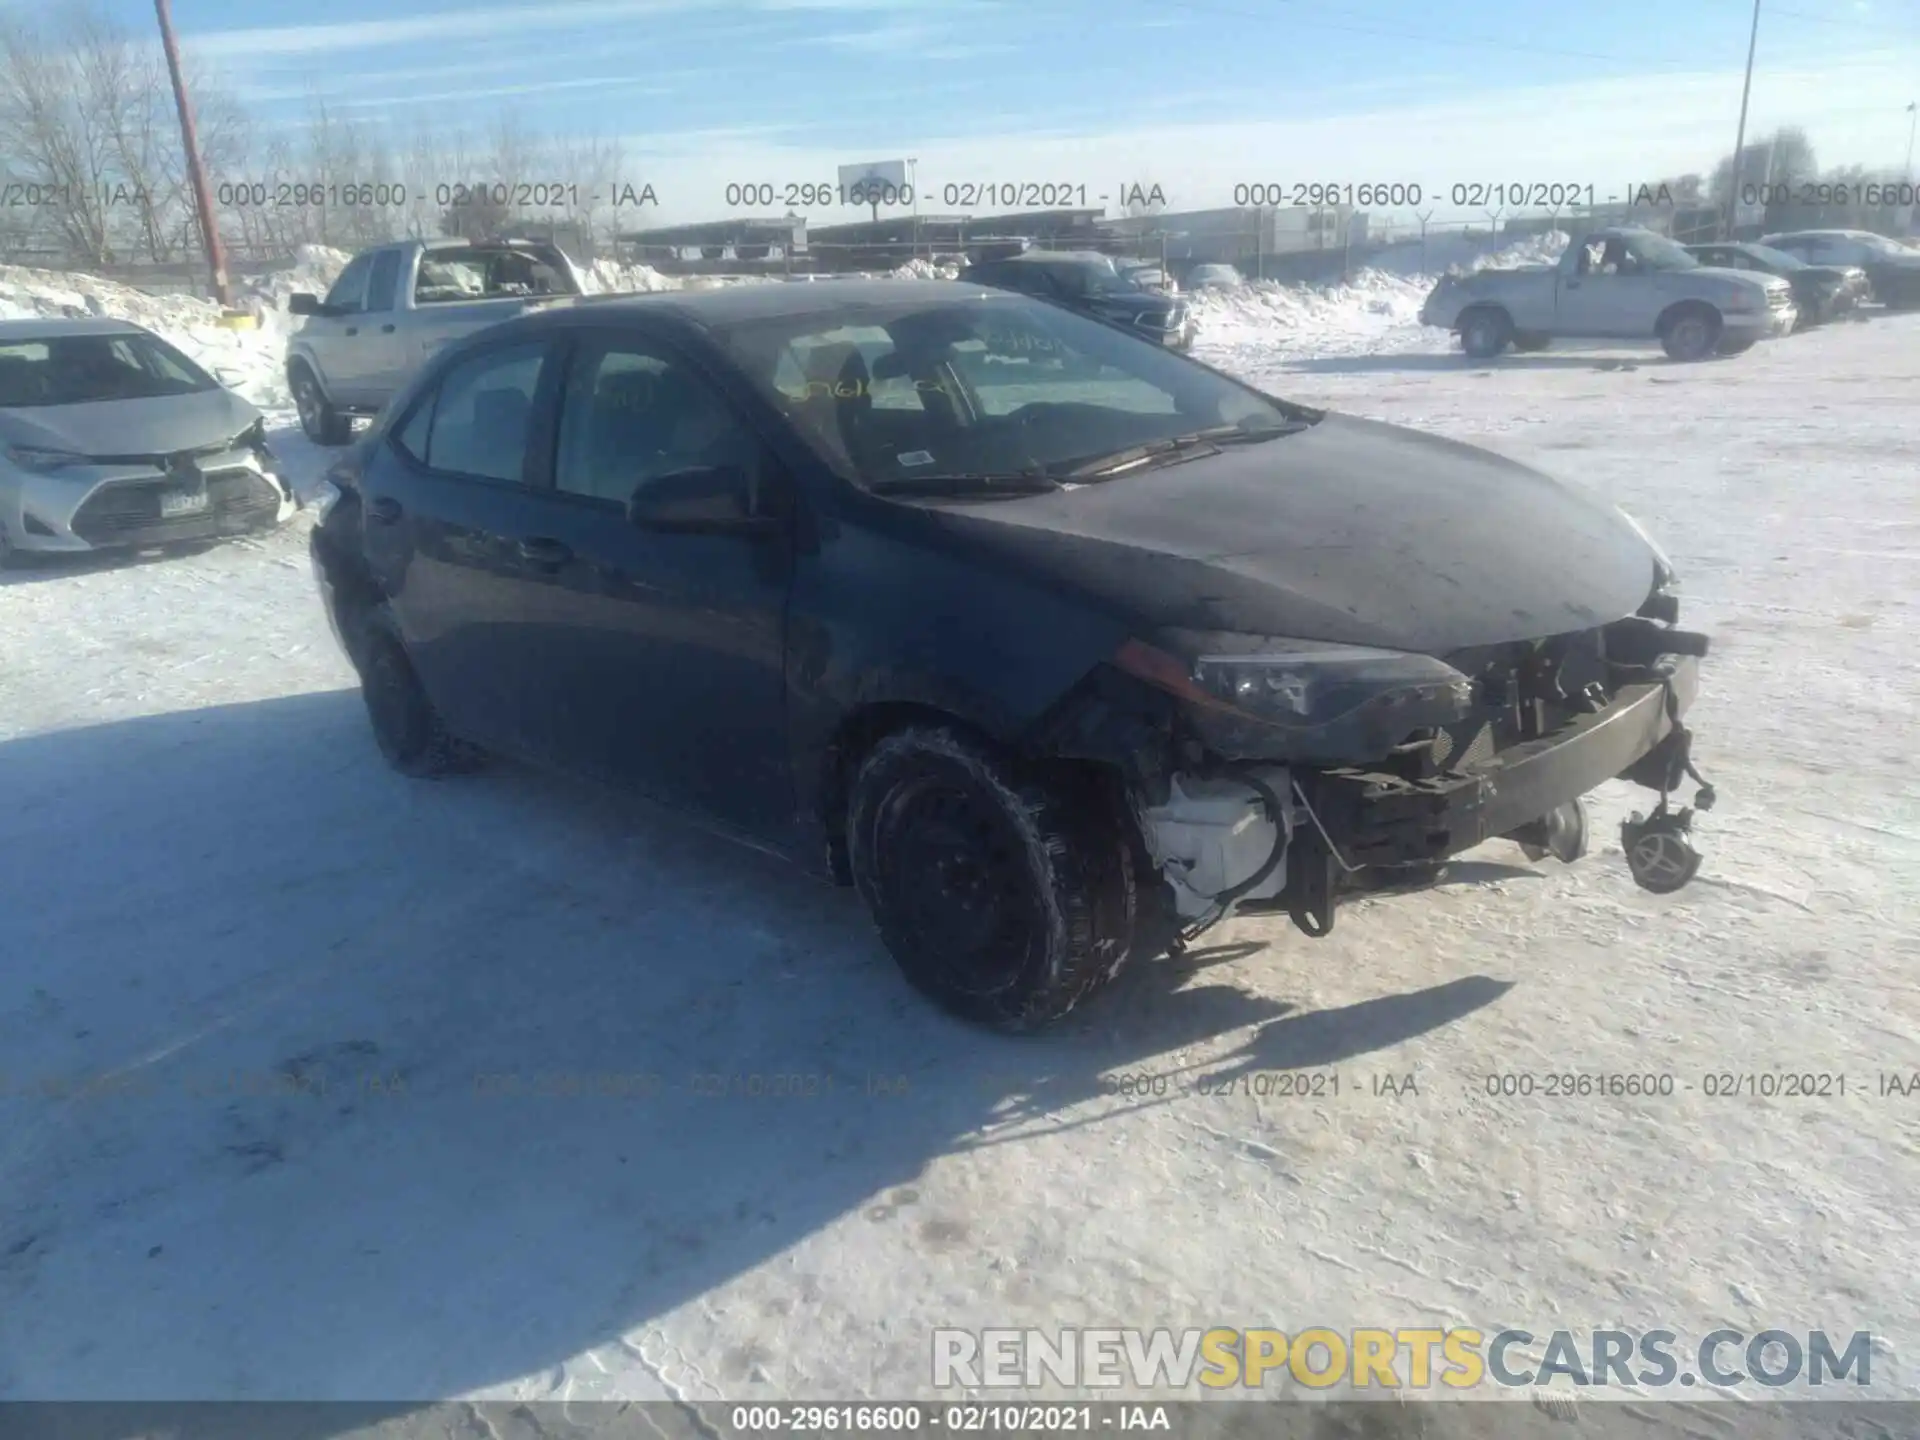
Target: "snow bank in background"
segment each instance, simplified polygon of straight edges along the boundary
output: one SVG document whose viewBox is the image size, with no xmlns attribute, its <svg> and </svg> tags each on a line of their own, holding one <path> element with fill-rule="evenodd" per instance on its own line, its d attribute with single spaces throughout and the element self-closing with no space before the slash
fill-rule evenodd
<svg viewBox="0 0 1920 1440">
<path fill-rule="evenodd" d="M 1449 348 L 1450 337 L 1419 324 L 1418 311 L 1441 274 L 1554 262 L 1569 242 L 1565 233 L 1555 232 L 1477 253 L 1445 252 L 1429 241 L 1427 260 L 1448 262 L 1426 271 L 1408 263 L 1399 246 L 1382 254 L 1345 285 L 1301 286 L 1263 280 L 1225 289 L 1207 288 L 1188 297 L 1200 344 L 1225 354 L 1251 346 L 1273 353 L 1331 355 Z"/>
<path fill-rule="evenodd" d="M 914 257 L 891 272 L 892 278 L 911 279 L 955 279 L 959 273 L 959 267 L 952 265 L 937 265 L 926 259 Z"/>
<path fill-rule="evenodd" d="M 678 280 L 664 275 L 649 266 L 621 264 L 607 259 L 601 259 L 582 269 L 582 278 L 585 289 L 589 294 L 653 292 L 683 288 Z"/>
</svg>

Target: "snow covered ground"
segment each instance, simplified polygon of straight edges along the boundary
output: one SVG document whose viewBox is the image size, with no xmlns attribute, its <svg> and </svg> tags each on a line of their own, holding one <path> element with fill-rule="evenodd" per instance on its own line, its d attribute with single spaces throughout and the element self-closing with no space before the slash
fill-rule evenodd
<svg viewBox="0 0 1920 1440">
<path fill-rule="evenodd" d="M 1597 488 L 1650 526 L 1686 576 L 1687 618 L 1717 637 L 1694 725 L 1721 805 L 1700 821 L 1708 868 L 1688 892 L 1660 900 L 1631 886 L 1613 836 L 1636 791 L 1599 796 L 1596 854 L 1568 869 L 1490 843 L 1434 893 L 1351 903 L 1323 942 L 1268 919 L 1223 926 L 1185 960 L 1138 969 L 1054 1034 L 1014 1043 L 949 1023 L 906 990 L 855 901 L 632 801 L 508 767 L 463 783 L 412 784 L 383 768 L 307 577 L 304 515 L 279 534 L 181 559 L 0 575 L 0 1398 L 891 1397 L 928 1394 L 934 1326 L 1524 1326 L 1875 1331 L 1874 1391 L 1914 1396 L 1920 1344 L 1920 1100 L 1877 1095 L 1878 1076 L 1918 1072 L 1914 613 L 1920 541 L 1920 316 L 1839 326 L 1709 365 L 1675 366 L 1651 351 L 1555 351 L 1473 366 L 1410 321 L 1418 284 L 1366 276 L 1347 294 L 1237 293 L 1203 312 L 1201 355 L 1288 396 L 1479 442 Z M 1549 1070 L 1674 1075 L 1667 1099 L 1492 1098 L 1487 1076 Z M 1844 1098 L 1706 1098 L 1709 1073 L 1844 1072 Z M 1338 1098 L 1281 1099 L 1272 1074 L 1337 1071 Z M 324 455 L 285 432 L 275 440 L 309 482 Z"/>
</svg>

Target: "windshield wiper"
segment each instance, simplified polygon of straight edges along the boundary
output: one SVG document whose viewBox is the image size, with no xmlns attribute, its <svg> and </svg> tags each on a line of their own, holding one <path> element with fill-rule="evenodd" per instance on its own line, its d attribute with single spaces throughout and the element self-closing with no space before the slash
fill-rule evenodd
<svg viewBox="0 0 1920 1440">
<path fill-rule="evenodd" d="M 1061 488 L 1058 482 L 1040 474 L 1013 472 L 952 472 L 933 475 L 883 478 L 869 482 L 867 488 L 872 493 L 882 495 L 1027 495 L 1049 493 Z"/>
<path fill-rule="evenodd" d="M 1273 426 L 1250 428 L 1237 425 L 1218 426 L 1126 448 L 1081 462 L 1063 472 L 1068 479 L 1101 478 L 1149 462 L 1201 449 L 1211 452 L 1224 445 L 1257 443 L 1300 432 L 1310 427 L 1309 421 L 1293 421 Z"/>
</svg>

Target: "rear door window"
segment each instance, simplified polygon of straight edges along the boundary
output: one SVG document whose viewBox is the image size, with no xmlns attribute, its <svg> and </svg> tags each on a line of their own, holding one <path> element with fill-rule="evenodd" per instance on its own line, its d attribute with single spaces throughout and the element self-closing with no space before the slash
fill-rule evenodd
<svg viewBox="0 0 1920 1440">
<path fill-rule="evenodd" d="M 418 457 L 435 470 L 494 480 L 520 482 L 524 480 L 535 396 L 548 348 L 545 343 L 530 343 L 486 351 L 453 366 L 441 383 L 430 413 L 425 454 Z M 402 443 L 413 428 L 410 420 Z"/>
</svg>

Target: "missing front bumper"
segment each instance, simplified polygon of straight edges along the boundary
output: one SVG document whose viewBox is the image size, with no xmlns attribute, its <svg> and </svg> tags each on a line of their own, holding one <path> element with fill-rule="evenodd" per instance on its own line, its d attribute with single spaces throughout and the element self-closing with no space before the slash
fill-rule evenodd
<svg viewBox="0 0 1920 1440">
<path fill-rule="evenodd" d="M 1512 832 L 1612 779 L 1628 776 L 1674 729 L 1663 683 L 1650 681 L 1626 686 L 1604 710 L 1575 720 L 1546 737 L 1514 745 L 1479 765 L 1421 781 L 1347 768 L 1321 771 L 1307 777 L 1307 798 L 1339 860 L 1349 868 L 1437 861 Z M 1680 713 L 1688 709 L 1698 689 L 1698 659 L 1672 656 L 1671 681 Z"/>
</svg>

